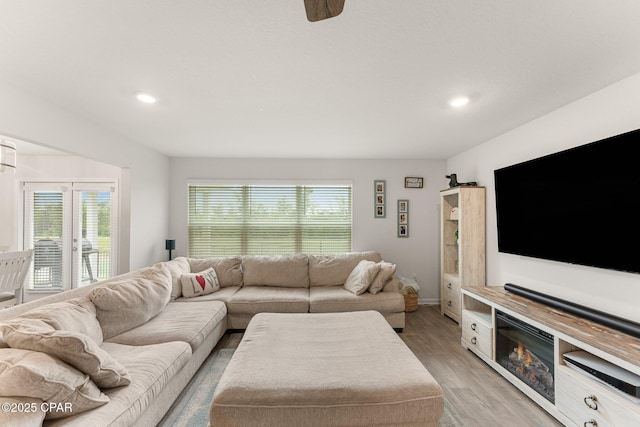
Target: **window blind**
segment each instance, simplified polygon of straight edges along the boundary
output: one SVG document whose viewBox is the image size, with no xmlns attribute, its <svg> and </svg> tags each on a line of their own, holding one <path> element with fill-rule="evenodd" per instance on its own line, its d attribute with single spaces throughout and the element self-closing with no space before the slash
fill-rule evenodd
<svg viewBox="0 0 640 427">
<path fill-rule="evenodd" d="M 31 289 L 62 289 L 67 281 L 68 270 L 66 266 L 68 260 L 65 249 L 70 243 L 71 232 L 69 223 L 64 220 L 68 207 L 69 193 L 68 188 L 61 186 L 59 191 L 41 190 L 36 186 L 25 191 L 25 212 L 27 220 L 25 224 L 25 247 L 34 249 L 34 260 L 33 269 L 30 275 L 29 284 Z"/>
<path fill-rule="evenodd" d="M 199 258 L 213 256 L 304 253 L 313 254 L 351 252 L 352 214 L 352 193 L 350 185 L 212 185 L 190 184 L 189 189 L 188 224 L 189 244 L 189 256 Z"/>
</svg>

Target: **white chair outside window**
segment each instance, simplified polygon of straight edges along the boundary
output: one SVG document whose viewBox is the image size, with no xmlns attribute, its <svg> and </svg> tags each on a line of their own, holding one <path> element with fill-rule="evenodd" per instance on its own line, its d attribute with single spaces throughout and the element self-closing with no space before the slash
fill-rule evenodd
<svg viewBox="0 0 640 427">
<path fill-rule="evenodd" d="M 0 253 L 0 309 L 9 307 L 22 303 L 22 297 L 23 287 L 27 273 L 29 270 L 33 256 L 33 250 Z"/>
</svg>

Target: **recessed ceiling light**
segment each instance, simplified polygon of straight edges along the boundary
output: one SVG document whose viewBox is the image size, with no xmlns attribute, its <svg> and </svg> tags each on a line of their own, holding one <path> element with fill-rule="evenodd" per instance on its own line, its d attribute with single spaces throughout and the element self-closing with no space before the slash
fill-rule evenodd
<svg viewBox="0 0 640 427">
<path fill-rule="evenodd" d="M 449 101 L 449 105 L 456 108 L 464 106 L 468 104 L 470 100 L 468 97 L 464 96 L 460 96 L 452 99 Z"/>
<path fill-rule="evenodd" d="M 151 104 L 155 103 L 157 100 L 154 96 L 144 93 L 139 93 L 135 96 L 139 101 L 144 103 Z"/>
</svg>

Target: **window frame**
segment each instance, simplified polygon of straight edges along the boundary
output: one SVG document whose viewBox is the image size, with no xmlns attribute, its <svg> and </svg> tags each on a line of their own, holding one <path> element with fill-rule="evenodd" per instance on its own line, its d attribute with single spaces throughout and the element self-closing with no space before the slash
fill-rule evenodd
<svg viewBox="0 0 640 427">
<path fill-rule="evenodd" d="M 317 254 L 343 252 L 351 252 L 353 245 L 353 183 L 349 181 L 314 181 L 298 180 L 294 181 L 254 180 L 187 180 L 187 242 L 188 256 L 198 258 L 217 256 L 282 254 L 295 253 Z M 193 204 L 192 195 L 192 187 L 205 186 L 236 187 L 236 191 L 242 186 L 242 198 L 239 202 L 243 210 L 241 222 L 236 222 L 241 237 L 235 248 L 227 250 L 215 250 L 207 251 L 203 244 L 192 241 L 195 226 L 192 214 Z M 331 232 L 326 232 L 321 223 L 313 223 L 305 222 L 305 204 L 301 202 L 301 191 L 310 187 L 348 187 L 348 220 L 343 222 L 336 222 L 337 225 L 347 227 L 348 243 L 344 240 L 335 247 L 343 246 L 339 249 L 319 250 L 309 245 L 315 240 L 308 238 L 310 230 L 320 225 L 319 232 L 330 237 Z M 263 227 L 266 231 L 270 225 L 266 223 L 261 224 L 255 221 L 256 217 L 247 213 L 248 205 L 257 201 L 250 199 L 252 191 L 261 187 L 289 187 L 296 194 L 289 201 L 295 200 L 295 222 L 289 223 L 276 221 L 278 225 L 282 225 L 281 233 L 295 234 L 295 245 L 288 240 L 291 236 L 285 238 L 286 241 L 279 250 L 275 243 L 270 247 L 263 248 L 258 246 L 260 231 L 256 231 Z M 205 220 L 198 226 L 208 228 L 209 240 L 213 240 L 213 235 L 215 227 L 213 223 L 207 224 Z M 279 236 L 269 236 L 267 230 L 264 240 Z M 220 221 L 217 226 L 221 228 L 224 222 Z"/>
</svg>

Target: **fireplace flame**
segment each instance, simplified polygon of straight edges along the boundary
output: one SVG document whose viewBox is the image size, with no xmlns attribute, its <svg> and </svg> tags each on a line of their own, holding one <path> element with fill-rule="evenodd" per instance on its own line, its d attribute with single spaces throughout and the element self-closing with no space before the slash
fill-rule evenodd
<svg viewBox="0 0 640 427">
<path fill-rule="evenodd" d="M 529 366 L 533 361 L 533 358 L 529 350 L 526 350 L 525 355 L 524 364 L 525 366 Z"/>
<path fill-rule="evenodd" d="M 520 361 L 524 359 L 524 346 L 520 343 L 518 343 L 518 346 L 516 350 L 517 358 L 517 360 L 521 360 Z"/>
<path fill-rule="evenodd" d="M 518 342 L 518 346 L 515 350 L 517 356 L 517 360 L 521 362 L 524 367 L 528 367 L 534 360 L 529 350 L 524 347 L 522 343 Z"/>
</svg>

